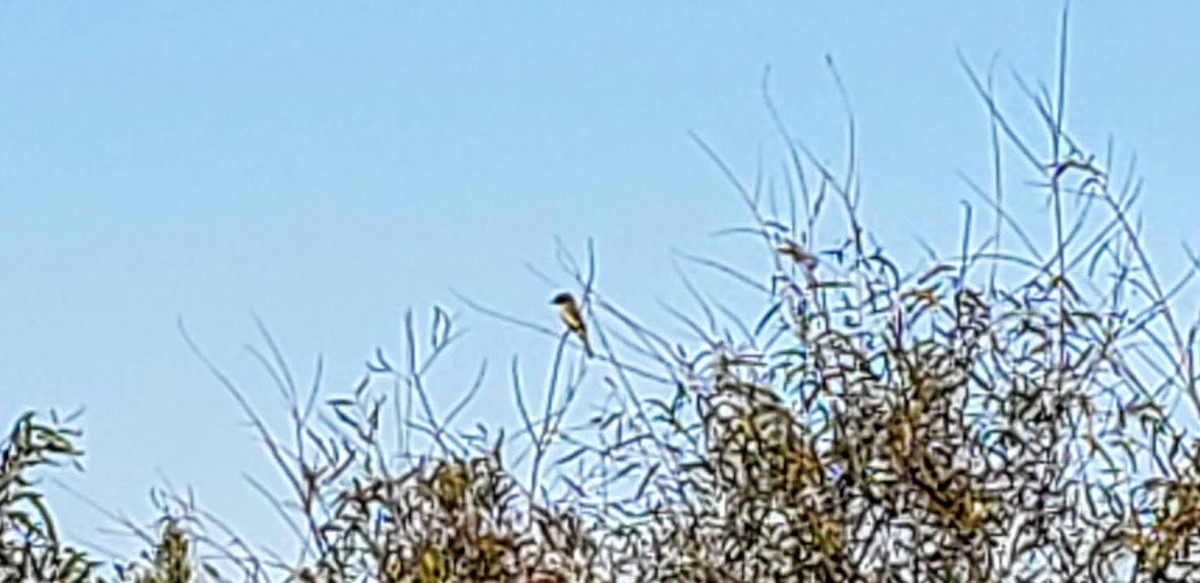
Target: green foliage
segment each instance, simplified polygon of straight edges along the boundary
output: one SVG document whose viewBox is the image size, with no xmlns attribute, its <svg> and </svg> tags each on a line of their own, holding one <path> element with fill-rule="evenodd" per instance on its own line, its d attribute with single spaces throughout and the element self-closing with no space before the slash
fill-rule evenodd
<svg viewBox="0 0 1200 583">
<path fill-rule="evenodd" d="M 8 436 L 0 444 L 0 581 L 49 581 L 80 582 L 89 580 L 96 566 L 85 554 L 62 542 L 35 476 L 45 467 L 59 465 L 82 455 L 73 442 L 79 435 L 77 431 L 62 424 L 53 416 L 49 425 L 39 422 L 33 413 L 26 413 L 17 420 Z"/>
<path fill-rule="evenodd" d="M 152 567 L 145 572 L 141 573 L 134 571 L 130 574 L 134 583 L 187 583 L 193 580 L 189 548 L 190 544 L 186 533 L 175 520 L 167 520 L 163 529 L 154 553 Z"/>
</svg>

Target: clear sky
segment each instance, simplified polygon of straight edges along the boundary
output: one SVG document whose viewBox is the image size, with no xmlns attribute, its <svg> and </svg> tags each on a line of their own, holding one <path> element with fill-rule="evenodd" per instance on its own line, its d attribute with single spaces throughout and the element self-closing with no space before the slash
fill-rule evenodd
<svg viewBox="0 0 1200 583">
<path fill-rule="evenodd" d="M 665 322 L 656 302 L 682 293 L 672 270 L 672 248 L 714 253 L 713 230 L 745 222 L 738 198 L 686 133 L 698 132 L 748 178 L 758 156 L 775 168 L 782 160 L 760 90 L 764 67 L 771 66 L 773 94 L 794 134 L 832 161 L 841 160 L 845 122 L 824 56 L 835 59 L 858 116 L 866 220 L 899 249 L 912 248 L 918 235 L 943 248 L 957 241 L 961 199 L 971 198 L 957 172 L 987 181 L 987 118 L 956 59 L 959 49 L 982 70 L 998 51 L 998 75 L 1009 110 L 1027 110 L 1010 72 L 1052 84 L 1060 7 L 1046 1 L 979 2 L 310 2 L 2 2 L 0 14 L 0 415 L 6 426 L 22 409 L 85 409 L 86 472 L 66 479 L 105 507 L 152 519 L 147 490 L 167 477 L 252 536 L 282 536 L 283 531 L 240 475 L 274 475 L 231 399 L 188 352 L 174 325 L 181 316 L 209 353 L 266 412 L 279 412 L 274 390 L 243 347 L 256 340 L 252 310 L 271 327 L 303 378 L 322 353 L 331 393 L 350 386 L 375 345 L 395 350 L 403 310 L 447 306 L 470 332 L 443 363 L 437 399 L 449 406 L 486 357 L 494 370 L 464 422 L 503 420 L 511 408 L 506 366 L 514 353 L 527 360 L 530 383 L 538 385 L 554 342 L 468 312 L 450 293 L 451 288 L 509 312 L 554 325 L 549 288 L 524 270 L 526 260 L 554 274 L 554 236 L 581 252 L 589 236 L 598 244 L 601 286 L 631 310 Z M 1163 258 L 1177 257 L 1181 240 L 1200 246 L 1194 231 L 1200 44 L 1194 38 L 1200 3 L 1139 3 L 1080 0 L 1072 14 L 1068 128 L 1102 151 L 1111 134 L 1122 157 L 1137 153 L 1148 187 L 1143 203 L 1150 241 Z M 121 547 L 97 531 L 107 519 L 59 492 L 51 502 L 74 537 Z M 1038 216 L 1042 199 L 1013 199 L 1015 212 Z"/>
</svg>

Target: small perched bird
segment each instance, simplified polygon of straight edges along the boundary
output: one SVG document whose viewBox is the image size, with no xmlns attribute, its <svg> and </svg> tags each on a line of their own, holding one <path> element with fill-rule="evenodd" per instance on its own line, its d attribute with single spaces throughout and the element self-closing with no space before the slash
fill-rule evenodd
<svg viewBox="0 0 1200 583">
<path fill-rule="evenodd" d="M 585 353 L 589 358 L 594 356 L 588 340 L 586 326 L 579 308 L 574 299 L 569 293 L 563 292 L 557 295 L 552 299 L 551 304 L 558 306 L 560 317 L 569 330 L 579 336 L 584 348 Z"/>
</svg>

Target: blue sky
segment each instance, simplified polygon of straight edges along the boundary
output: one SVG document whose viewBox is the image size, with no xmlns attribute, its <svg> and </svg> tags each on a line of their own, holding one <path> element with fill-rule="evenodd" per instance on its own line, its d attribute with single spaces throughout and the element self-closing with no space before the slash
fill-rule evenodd
<svg viewBox="0 0 1200 583">
<path fill-rule="evenodd" d="M 147 491 L 165 475 L 252 536 L 283 536 L 240 474 L 273 475 L 231 399 L 188 352 L 174 325 L 181 316 L 209 353 L 267 412 L 278 406 L 274 391 L 242 346 L 256 339 L 251 310 L 268 323 L 303 377 L 323 354 L 331 392 L 350 386 L 375 345 L 395 349 L 403 310 L 447 306 L 470 332 L 443 363 L 441 403 L 451 404 L 484 358 L 495 366 L 466 422 L 506 419 L 510 396 L 503 362 L 520 353 L 536 386 L 554 343 L 464 310 L 450 289 L 552 326 L 551 289 L 523 269 L 527 260 L 554 274 L 554 236 L 581 252 L 589 236 L 597 242 L 602 286 L 625 306 L 653 321 L 667 322 L 657 301 L 682 295 L 672 271 L 672 248 L 711 253 L 729 247 L 710 233 L 745 220 L 737 196 L 687 135 L 697 131 L 748 178 L 758 157 L 776 168 L 782 160 L 760 89 L 764 68 L 770 65 L 773 94 L 792 132 L 833 162 L 842 160 L 845 122 L 824 58 L 832 55 L 850 93 L 859 126 L 865 220 L 901 252 L 914 250 L 916 236 L 945 248 L 958 240 L 959 200 L 971 197 L 956 173 L 987 180 L 987 119 L 956 59 L 959 50 L 982 69 L 998 51 L 1001 88 L 1010 111 L 1027 111 L 1010 73 L 1052 83 L 1059 13 L 1047 2 L 800 3 L 630 2 L 376 2 L 246 2 L 4 3 L 0 4 L 0 417 L 11 421 L 22 409 L 85 409 L 86 472 L 66 479 L 105 507 L 150 519 Z M 1200 81 L 1200 44 L 1193 40 L 1200 4 L 1161 2 L 1153 13 L 1126 2 L 1079 2 L 1072 17 L 1068 128 L 1100 151 L 1111 134 L 1123 159 L 1136 152 L 1148 188 L 1143 203 L 1150 243 L 1170 270 L 1181 240 L 1195 244 L 1194 162 L 1200 125 L 1193 98 Z M 97 531 L 107 519 L 61 494 L 54 502 L 61 521 L 77 538 L 122 547 Z M 1040 196 L 1013 191 L 1013 212 L 1037 218 L 1044 207 Z"/>
</svg>

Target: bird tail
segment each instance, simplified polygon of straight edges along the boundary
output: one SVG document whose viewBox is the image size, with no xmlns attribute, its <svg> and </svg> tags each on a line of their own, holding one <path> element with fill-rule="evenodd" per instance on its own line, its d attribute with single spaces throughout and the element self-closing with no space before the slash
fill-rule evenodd
<svg viewBox="0 0 1200 583">
<path fill-rule="evenodd" d="M 594 357 L 594 353 L 592 349 L 586 332 L 581 332 L 580 336 L 586 356 L 590 358 Z"/>
</svg>

